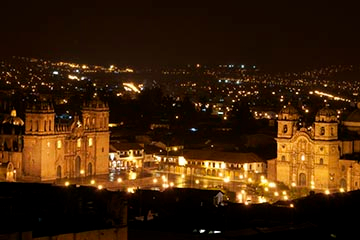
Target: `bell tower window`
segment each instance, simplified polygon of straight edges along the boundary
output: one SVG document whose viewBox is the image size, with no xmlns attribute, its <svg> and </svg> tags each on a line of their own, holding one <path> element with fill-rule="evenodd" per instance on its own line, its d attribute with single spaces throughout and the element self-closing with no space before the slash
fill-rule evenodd
<svg viewBox="0 0 360 240">
<path fill-rule="evenodd" d="M 320 135 L 324 135 L 325 133 L 325 129 L 326 128 L 322 127 L 320 129 Z"/>
<path fill-rule="evenodd" d="M 283 133 L 287 133 L 288 130 L 287 125 L 284 125 L 283 128 Z"/>
</svg>

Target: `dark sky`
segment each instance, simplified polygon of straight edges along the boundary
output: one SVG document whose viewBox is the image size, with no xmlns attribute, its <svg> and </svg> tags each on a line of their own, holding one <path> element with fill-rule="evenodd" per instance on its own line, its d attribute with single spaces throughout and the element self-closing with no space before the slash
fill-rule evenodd
<svg viewBox="0 0 360 240">
<path fill-rule="evenodd" d="M 54 60 L 77 61 L 81 63 L 131 65 L 152 65 L 196 63 L 213 64 L 247 63 L 270 67 L 320 66 L 329 64 L 360 63 L 360 13 L 355 1 L 286 1 L 226 0 L 212 1 L 192 0 L 125 1 L 87 0 L 60 1 L 54 0 L 40 1 L 22 0 L 2 0 L 0 6 L 0 55 L 30 56 Z"/>
</svg>

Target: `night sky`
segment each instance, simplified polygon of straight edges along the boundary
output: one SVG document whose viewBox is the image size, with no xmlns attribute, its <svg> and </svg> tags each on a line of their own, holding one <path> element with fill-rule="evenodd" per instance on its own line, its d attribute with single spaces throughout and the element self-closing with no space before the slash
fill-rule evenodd
<svg viewBox="0 0 360 240">
<path fill-rule="evenodd" d="M 276 68 L 288 68 L 320 66 L 331 64 L 360 63 L 360 15 L 356 1 L 269 1 L 244 1 L 240 0 L 198 1 L 177 0 L 139 1 L 111 1 L 51 0 L 45 1 L 14 0 L 10 1 L 1 1 L 0 28 L 0 56 L 27 56 L 54 60 L 75 61 L 82 63 L 105 65 L 109 64 L 143 66 L 196 63 L 207 64 L 239 64 L 243 63 Z"/>
</svg>

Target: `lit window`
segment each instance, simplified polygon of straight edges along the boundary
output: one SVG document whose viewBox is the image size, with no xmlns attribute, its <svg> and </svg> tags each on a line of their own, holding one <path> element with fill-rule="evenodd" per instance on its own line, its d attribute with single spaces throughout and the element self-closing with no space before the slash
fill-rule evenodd
<svg viewBox="0 0 360 240">
<path fill-rule="evenodd" d="M 93 145 L 93 140 L 94 139 L 90 138 L 88 140 L 88 145 L 91 146 Z"/>
<path fill-rule="evenodd" d="M 57 148 L 60 149 L 61 149 L 62 145 L 62 144 L 61 140 L 58 140 L 57 143 Z"/>
<path fill-rule="evenodd" d="M 50 142 L 47 142 L 47 146 L 50 147 Z"/>
<path fill-rule="evenodd" d="M 301 155 L 301 160 L 304 161 L 305 159 L 305 155 Z"/>
<path fill-rule="evenodd" d="M 77 141 L 77 147 L 79 147 L 80 149 L 81 145 L 81 140 L 80 137 Z"/>
<path fill-rule="evenodd" d="M 187 162 L 185 158 L 182 156 L 181 155 L 178 159 L 180 167 L 181 166 L 185 166 Z"/>
</svg>

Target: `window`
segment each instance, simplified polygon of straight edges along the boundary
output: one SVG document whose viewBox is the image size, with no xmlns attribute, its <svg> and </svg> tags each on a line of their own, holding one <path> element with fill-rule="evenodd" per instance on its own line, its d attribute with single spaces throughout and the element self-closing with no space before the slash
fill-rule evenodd
<svg viewBox="0 0 360 240">
<path fill-rule="evenodd" d="M 88 140 L 88 146 L 90 146 L 90 148 L 93 144 L 93 140 L 94 139 L 90 138 Z"/>
<path fill-rule="evenodd" d="M 282 156 L 281 159 L 281 161 L 285 161 L 286 160 L 285 156 Z"/>
<path fill-rule="evenodd" d="M 81 138 L 77 139 L 77 147 L 80 148 L 81 146 L 81 139 L 79 139 Z"/>
<path fill-rule="evenodd" d="M 283 133 L 287 133 L 288 129 L 287 130 L 287 125 L 284 125 L 283 128 Z"/>
<path fill-rule="evenodd" d="M 320 158 L 319 163 L 321 165 L 323 165 L 323 158 Z"/>
<path fill-rule="evenodd" d="M 322 127 L 320 129 L 320 135 L 324 135 L 325 133 L 325 129 L 326 128 Z"/>
<path fill-rule="evenodd" d="M 305 155 L 303 153 L 301 156 L 301 160 L 304 161 L 305 159 Z"/>
<path fill-rule="evenodd" d="M 57 143 L 57 148 L 60 149 L 61 149 L 62 145 L 62 144 L 61 140 L 58 140 Z"/>
</svg>

